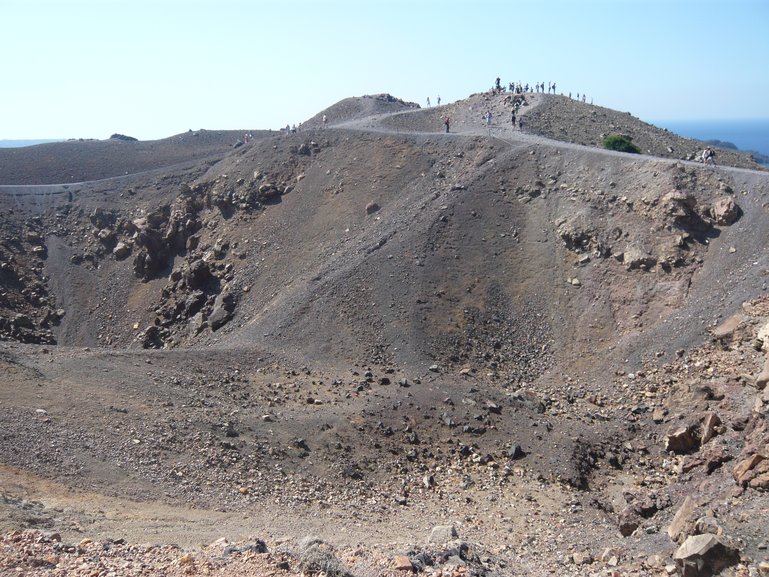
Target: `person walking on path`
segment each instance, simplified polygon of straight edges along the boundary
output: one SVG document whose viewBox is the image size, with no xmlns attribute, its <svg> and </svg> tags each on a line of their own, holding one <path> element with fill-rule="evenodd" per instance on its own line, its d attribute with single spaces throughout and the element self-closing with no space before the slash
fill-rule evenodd
<svg viewBox="0 0 769 577">
<path fill-rule="evenodd" d="M 449 116 L 444 116 L 443 121 L 443 122 L 445 126 L 445 132 L 448 133 L 449 133 L 450 129 L 450 120 Z"/>
<path fill-rule="evenodd" d="M 440 106 L 441 102 L 441 98 L 439 94 L 437 97 L 437 106 Z"/>
<path fill-rule="evenodd" d="M 711 164 L 709 165 L 715 166 L 715 152 L 712 148 L 708 146 L 703 150 L 702 155 L 702 162 L 706 165 Z"/>
<path fill-rule="evenodd" d="M 511 119 L 512 123 L 512 127 L 515 128 L 516 122 L 516 115 L 514 110 L 513 109 Z"/>
<path fill-rule="evenodd" d="M 486 113 L 485 116 L 487 126 L 491 126 L 492 118 L 492 113 L 489 108 Z"/>
<path fill-rule="evenodd" d="M 322 118 L 322 128 L 326 129 L 328 120 L 327 115 L 324 114 Z"/>
<path fill-rule="evenodd" d="M 426 100 L 427 107 L 430 107 L 431 105 L 431 104 L 430 100 L 429 95 Z"/>
</svg>

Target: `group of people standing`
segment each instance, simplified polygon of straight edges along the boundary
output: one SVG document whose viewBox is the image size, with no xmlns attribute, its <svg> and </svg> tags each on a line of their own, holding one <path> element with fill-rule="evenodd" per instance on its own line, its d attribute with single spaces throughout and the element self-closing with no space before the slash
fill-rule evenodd
<svg viewBox="0 0 769 577">
<path fill-rule="evenodd" d="M 556 94 L 556 82 L 548 82 L 547 91 L 548 95 L 549 93 Z M 535 92 L 540 93 L 545 93 L 545 85 L 543 81 L 539 84 L 535 85 Z"/>
<path fill-rule="evenodd" d="M 581 100 L 584 104 L 586 101 L 586 94 L 583 93 L 581 96 Z M 580 99 L 580 93 L 577 93 L 576 96 L 576 100 L 579 101 Z M 572 99 L 572 93 L 570 92 L 568 96 L 569 96 L 570 99 Z M 590 104 L 593 105 L 592 98 Z"/>
<path fill-rule="evenodd" d="M 499 77 L 497 77 L 492 92 L 495 93 L 501 93 L 507 91 L 513 94 L 521 94 L 529 92 L 541 93 L 545 93 L 545 82 L 536 83 L 532 86 L 527 83 L 523 84 L 520 82 L 516 83 L 510 82 L 507 87 L 503 86 Z M 547 89 L 547 93 L 556 93 L 556 82 L 548 82 Z"/>
</svg>

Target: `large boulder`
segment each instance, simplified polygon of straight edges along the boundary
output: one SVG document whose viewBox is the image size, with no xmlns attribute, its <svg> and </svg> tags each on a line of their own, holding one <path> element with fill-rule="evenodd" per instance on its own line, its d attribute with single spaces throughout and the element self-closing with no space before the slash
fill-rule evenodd
<svg viewBox="0 0 769 577">
<path fill-rule="evenodd" d="M 119 241 L 113 249 L 112 253 L 116 260 L 123 260 L 129 256 L 131 252 L 131 246 L 123 241 Z"/>
<path fill-rule="evenodd" d="M 717 224 L 723 226 L 727 226 L 732 224 L 738 220 L 743 213 L 732 197 L 725 197 L 716 201 L 710 209 L 710 215 Z"/>
<path fill-rule="evenodd" d="M 656 265 L 657 259 L 639 247 L 635 246 L 628 246 L 623 254 L 623 262 L 628 270 L 642 269 L 646 270 L 650 269 Z"/>
<path fill-rule="evenodd" d="M 204 286 L 211 277 L 211 272 L 207 263 L 203 259 L 199 259 L 192 262 L 182 273 L 182 278 L 189 289 L 194 290 L 198 289 Z"/>
<path fill-rule="evenodd" d="M 447 525 L 443 526 L 437 526 L 433 528 L 427 542 L 437 544 L 445 544 L 457 538 L 458 536 L 456 529 L 453 525 Z"/>
<path fill-rule="evenodd" d="M 184 302 L 184 316 L 188 318 L 197 314 L 203 307 L 206 303 L 206 296 L 204 292 L 200 290 L 195 290 L 187 296 Z"/>
<path fill-rule="evenodd" d="M 737 484 L 741 486 L 746 486 L 756 477 L 758 472 L 757 468 L 767 460 L 761 453 L 755 453 L 743 459 L 733 468 L 733 477 Z"/>
<path fill-rule="evenodd" d="M 665 446 L 665 450 L 677 453 L 686 453 L 698 447 L 700 438 L 697 428 L 693 425 L 684 425 L 674 430 L 665 436 L 664 440 Z"/>
<path fill-rule="evenodd" d="M 733 338 L 735 333 L 741 326 L 745 324 L 747 317 L 741 313 L 736 313 L 722 322 L 716 327 L 710 331 L 714 338 L 721 340 L 728 338 Z"/>
<path fill-rule="evenodd" d="M 682 577 L 707 577 L 717 574 L 723 569 L 736 563 L 739 559 L 739 551 L 721 540 L 718 536 L 711 534 L 701 534 L 688 537 L 674 554 L 673 558 L 677 565 Z"/>
<path fill-rule="evenodd" d="M 769 382 L 769 355 L 765 358 L 762 370 L 757 376 L 755 380 L 755 385 L 758 390 L 764 390 Z"/>
<path fill-rule="evenodd" d="M 676 512 L 667 530 L 668 536 L 675 542 L 681 543 L 686 536 L 691 532 L 693 526 L 695 514 L 698 508 L 696 501 L 691 496 L 687 496 Z"/>
<path fill-rule="evenodd" d="M 696 209 L 697 205 L 696 197 L 690 192 L 675 190 L 663 196 L 660 203 L 663 211 L 663 217 L 670 220 L 675 227 L 684 230 L 703 230 L 712 226 L 707 222 L 698 214 Z"/>
<path fill-rule="evenodd" d="M 213 309 L 207 320 L 210 327 L 213 331 L 216 331 L 229 321 L 232 317 L 235 307 L 235 300 L 232 294 L 226 291 L 219 294 L 216 298 L 213 307 Z"/>
<path fill-rule="evenodd" d="M 715 412 L 706 412 L 701 419 L 701 429 L 700 446 L 705 444 L 718 434 L 721 423 L 720 417 Z"/>
</svg>

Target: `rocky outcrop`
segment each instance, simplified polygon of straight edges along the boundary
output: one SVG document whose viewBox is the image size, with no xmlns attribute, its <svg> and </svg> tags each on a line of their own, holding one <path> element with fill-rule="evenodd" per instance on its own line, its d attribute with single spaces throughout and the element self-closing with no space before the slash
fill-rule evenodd
<svg viewBox="0 0 769 577">
<path fill-rule="evenodd" d="M 110 136 L 111 141 L 112 140 L 119 140 L 129 142 L 138 142 L 138 139 L 134 137 L 129 136 L 118 133 L 115 133 Z"/>
<path fill-rule="evenodd" d="M 697 212 L 697 200 L 694 194 L 690 192 L 679 190 L 675 190 L 662 197 L 660 203 L 664 217 L 675 227 L 682 230 L 701 230 L 708 226 Z"/>
<path fill-rule="evenodd" d="M 148 280 L 155 277 L 168 266 L 169 258 L 171 254 L 168 245 L 164 242 L 162 234 L 159 230 L 147 227 L 143 227 L 138 232 L 135 238 L 136 245 L 140 248 L 134 259 L 133 266 L 135 275 L 144 280 Z"/>
<path fill-rule="evenodd" d="M 604 258 L 610 256 L 612 251 L 607 236 L 599 232 L 587 222 L 590 220 L 588 216 L 583 214 L 578 214 L 567 220 L 561 222 L 558 226 L 557 232 L 567 249 L 580 254 L 584 253 L 593 254 Z"/>
<path fill-rule="evenodd" d="M 212 181 L 195 185 L 193 192 L 204 195 L 206 206 L 218 208 L 223 214 L 228 215 L 237 210 L 248 212 L 258 212 L 268 205 L 280 202 L 282 195 L 290 193 L 293 189 L 293 184 L 287 181 L 287 175 L 268 175 L 258 170 L 248 178 L 243 177 L 231 180 L 227 175 L 222 175 Z"/>
<path fill-rule="evenodd" d="M 50 292 L 44 272 L 44 262 L 48 255 L 44 223 L 38 216 L 25 221 L 22 227 L 4 230 L 5 234 L 0 237 L 0 340 L 11 340 L 24 343 L 37 344 L 56 344 L 56 338 L 52 329 L 59 323 L 65 312 L 57 306 L 54 296 Z"/>
</svg>

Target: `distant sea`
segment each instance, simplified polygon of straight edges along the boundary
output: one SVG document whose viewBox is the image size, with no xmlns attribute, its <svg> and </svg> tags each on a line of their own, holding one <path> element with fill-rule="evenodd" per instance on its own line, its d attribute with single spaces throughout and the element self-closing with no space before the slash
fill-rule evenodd
<svg viewBox="0 0 769 577">
<path fill-rule="evenodd" d="M 769 157 L 769 118 L 765 119 L 711 120 L 682 120 L 650 121 L 656 126 L 667 129 L 683 137 L 692 138 L 703 141 L 714 140 L 733 143 L 740 151 L 755 151 Z"/>
</svg>

